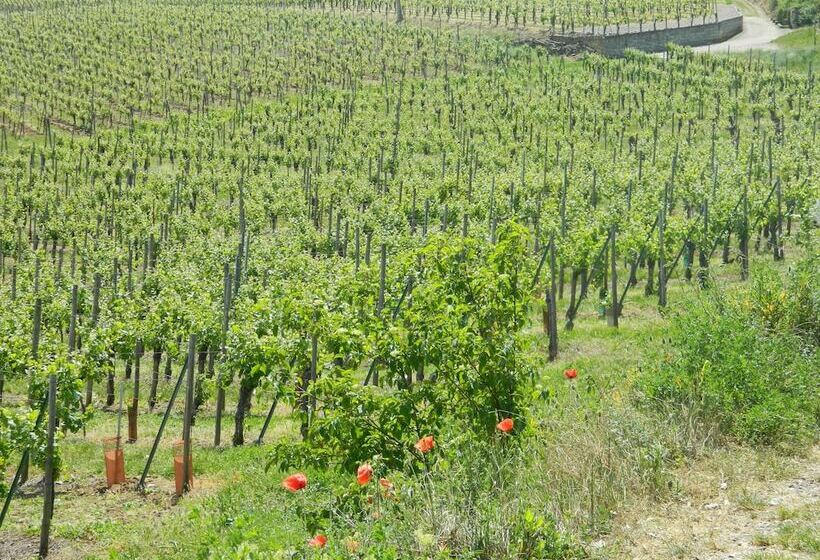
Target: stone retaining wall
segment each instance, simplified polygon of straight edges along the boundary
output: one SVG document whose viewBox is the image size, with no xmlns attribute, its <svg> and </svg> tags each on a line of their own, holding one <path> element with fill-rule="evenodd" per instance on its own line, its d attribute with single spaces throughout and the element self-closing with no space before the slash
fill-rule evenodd
<svg viewBox="0 0 820 560">
<path fill-rule="evenodd" d="M 644 24 L 632 24 L 604 29 L 586 29 L 578 33 L 549 36 L 550 41 L 570 46 L 580 46 L 613 57 L 622 56 L 626 49 L 635 49 L 648 52 L 663 52 L 669 42 L 687 46 L 698 46 L 723 42 L 741 32 L 743 27 L 743 17 L 736 7 L 732 6 L 719 5 L 716 14 L 707 17 L 704 23 L 703 18 L 686 19 Z"/>
</svg>

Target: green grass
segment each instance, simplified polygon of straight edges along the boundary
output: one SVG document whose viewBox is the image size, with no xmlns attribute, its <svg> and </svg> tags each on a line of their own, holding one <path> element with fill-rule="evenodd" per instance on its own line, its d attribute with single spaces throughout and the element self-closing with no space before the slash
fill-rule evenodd
<svg viewBox="0 0 820 560">
<path fill-rule="evenodd" d="M 21 137 L 12 134 L 8 127 L 6 127 L 6 145 L 8 153 L 13 154 L 24 148 L 29 149 L 32 143 L 39 146 L 45 144 L 45 136 L 40 134 L 27 134 Z M 5 150 L 0 145 L 0 154 L 4 153 Z M 0 143 L 2 143 L 2 131 L 0 131 Z"/>
<path fill-rule="evenodd" d="M 782 507 L 777 511 L 779 521 L 801 520 L 810 519 L 814 516 L 820 516 L 820 512 L 817 511 L 817 506 L 804 506 L 799 508 Z"/>
<path fill-rule="evenodd" d="M 800 71 L 808 71 L 810 65 L 815 73 L 820 66 L 820 35 L 815 27 L 806 27 L 791 32 L 775 40 L 775 44 L 780 47 L 775 53 L 775 60 L 778 66 Z"/>
<path fill-rule="evenodd" d="M 798 49 L 810 48 L 815 49 L 820 47 L 820 34 L 815 27 L 805 27 L 791 32 L 775 40 L 775 43 L 784 48 L 800 48 Z"/>
<path fill-rule="evenodd" d="M 786 522 L 778 530 L 776 541 L 782 546 L 788 550 L 797 552 L 816 553 L 820 553 L 820 537 L 818 537 L 818 528 L 817 524 L 798 522 Z"/>
<path fill-rule="evenodd" d="M 794 560 L 797 558 L 792 555 L 780 553 L 778 552 L 774 553 L 770 552 L 755 552 L 748 557 L 748 560 Z"/>
</svg>

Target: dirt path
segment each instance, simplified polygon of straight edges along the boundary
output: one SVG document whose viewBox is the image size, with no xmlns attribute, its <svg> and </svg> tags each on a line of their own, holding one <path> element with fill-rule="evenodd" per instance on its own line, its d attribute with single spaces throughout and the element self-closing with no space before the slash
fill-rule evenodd
<svg viewBox="0 0 820 560">
<path fill-rule="evenodd" d="M 742 52 L 750 49 L 765 50 L 773 50 L 778 48 L 777 44 L 773 43 L 774 40 L 786 34 L 790 31 L 779 27 L 771 20 L 763 9 L 752 1 L 736 2 L 744 15 L 743 31 L 739 34 L 724 42 L 695 48 L 695 52 L 712 52 L 716 53 L 735 52 Z"/>
<path fill-rule="evenodd" d="M 622 515 L 615 536 L 599 543 L 606 552 L 604 557 L 637 560 L 667 558 L 693 560 L 805 560 L 820 558 L 820 481 L 820 448 L 814 448 L 807 458 L 798 460 L 729 452 L 684 474 L 681 479 L 681 494 L 678 500 L 665 504 L 646 504 Z"/>
</svg>

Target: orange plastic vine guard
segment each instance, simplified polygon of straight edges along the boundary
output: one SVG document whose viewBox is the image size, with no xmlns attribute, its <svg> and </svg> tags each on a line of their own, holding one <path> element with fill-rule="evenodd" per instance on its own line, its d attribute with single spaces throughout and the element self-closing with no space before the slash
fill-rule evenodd
<svg viewBox="0 0 820 560">
<path fill-rule="evenodd" d="M 110 488 L 116 484 L 126 484 L 124 461 L 124 455 L 120 443 L 120 437 L 108 437 L 103 440 L 104 457 L 105 463 L 107 487 Z"/>
<path fill-rule="evenodd" d="M 183 463 L 184 451 L 184 440 L 178 440 L 173 444 L 174 462 L 175 485 L 176 495 L 179 496 L 183 496 L 184 467 Z M 189 488 L 193 488 L 193 465 L 191 455 L 188 456 L 189 462 L 188 484 Z"/>
</svg>

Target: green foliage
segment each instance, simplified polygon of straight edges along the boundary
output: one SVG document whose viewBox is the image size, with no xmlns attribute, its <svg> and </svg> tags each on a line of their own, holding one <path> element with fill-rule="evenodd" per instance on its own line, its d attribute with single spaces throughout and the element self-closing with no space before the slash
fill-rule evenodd
<svg viewBox="0 0 820 560">
<path fill-rule="evenodd" d="M 680 312 L 673 320 L 671 339 L 674 350 L 664 356 L 658 356 L 655 365 L 648 370 L 641 380 L 641 387 L 650 405 L 665 410 L 685 410 L 698 420 L 716 427 L 728 436 L 747 443 L 763 445 L 796 444 L 814 439 L 820 418 L 820 362 L 817 357 L 820 309 L 820 276 L 815 258 L 801 263 L 784 280 L 773 270 L 763 267 L 755 270 L 752 285 L 738 290 L 706 292 L 692 305 Z"/>
<path fill-rule="evenodd" d="M 779 24 L 790 27 L 798 27 L 815 24 L 820 16 L 820 8 L 815 0 L 769 0 L 769 9 L 772 14 L 773 19 Z"/>
<path fill-rule="evenodd" d="M 33 464 L 42 464 L 46 447 L 45 414 L 37 421 L 38 414 L 41 408 L 45 409 L 49 375 L 55 375 L 58 381 L 57 406 L 58 424 L 62 428 L 61 433 L 79 431 L 85 424 L 93 412 L 82 405 L 81 393 L 84 375 L 100 375 L 108 365 L 107 358 L 102 364 L 97 362 L 95 352 L 100 352 L 101 346 L 93 335 L 89 337 L 85 350 L 69 357 L 64 345 L 49 336 L 41 339 L 38 360 L 31 355 L 31 335 L 24 331 L 29 325 L 19 320 L 19 308 L 11 306 L 0 311 L 0 326 L 4 335 L 0 345 L 0 378 L 5 383 L 23 382 L 28 394 L 18 395 L 28 406 L 0 407 L 0 472 L 5 472 L 10 457 L 17 456 L 25 449 L 30 449 Z M 57 446 L 56 469 L 60 470 L 61 464 L 60 452 Z M 4 479 L 0 484 L 0 496 L 7 490 Z"/>
<path fill-rule="evenodd" d="M 298 444 L 278 444 L 270 460 L 284 467 L 308 464 L 326 465 L 331 461 L 348 470 L 378 454 L 390 468 L 397 469 L 418 463 L 421 457 L 412 446 L 422 435 L 437 434 L 445 423 L 454 422 L 485 438 L 502 417 L 524 415 L 530 368 L 522 356 L 523 344 L 519 333 L 527 318 L 527 290 L 531 276 L 526 248 L 527 230 L 512 222 L 499 229 L 499 242 L 493 245 L 468 239 L 456 241 L 440 235 L 418 254 L 423 265 L 416 272 L 416 286 L 406 305 L 408 311 L 394 318 L 385 318 L 375 335 L 376 357 L 384 383 L 398 389 L 386 391 L 361 386 L 355 371 L 331 366 L 310 389 L 322 412 L 314 416 L 306 441 Z M 436 382 L 409 383 L 422 363 Z"/>
<path fill-rule="evenodd" d="M 12 453 L 26 448 L 41 449 L 45 448 L 45 433 L 41 430 L 35 430 L 37 411 L 30 411 L 16 412 L 6 408 L 0 407 L 0 471 L 5 473 Z M 0 499 L 4 498 L 8 489 L 6 477 L 1 477 L 0 482 Z"/>
<path fill-rule="evenodd" d="M 316 416 L 305 442 L 296 444 L 289 442 L 276 443 L 271 459 L 282 468 L 310 466 L 324 467 L 335 465 L 347 472 L 354 472 L 359 465 L 379 455 L 390 469 L 399 469 L 412 465 L 414 457 L 413 446 L 420 437 L 437 431 L 442 422 L 446 403 L 441 392 L 432 384 L 424 384 L 408 389 L 382 393 L 361 385 L 350 375 L 339 374 L 319 381 L 313 389 L 324 413 Z"/>
<path fill-rule="evenodd" d="M 28 361 L 31 351 L 31 342 L 23 324 L 15 321 L 11 315 L 0 315 L 1 326 L 3 335 L 0 339 L 0 377 L 6 381 L 21 378 L 25 375 Z"/>
<path fill-rule="evenodd" d="M 78 363 L 67 356 L 58 354 L 40 362 L 31 379 L 29 387 L 32 402 L 40 402 L 47 397 L 49 377 L 55 375 L 57 382 L 57 393 L 56 400 L 57 422 L 64 431 L 76 432 L 81 429 L 88 419 L 91 412 L 84 409 L 82 405 L 82 396 L 83 382 L 78 373 L 80 368 Z"/>
</svg>

